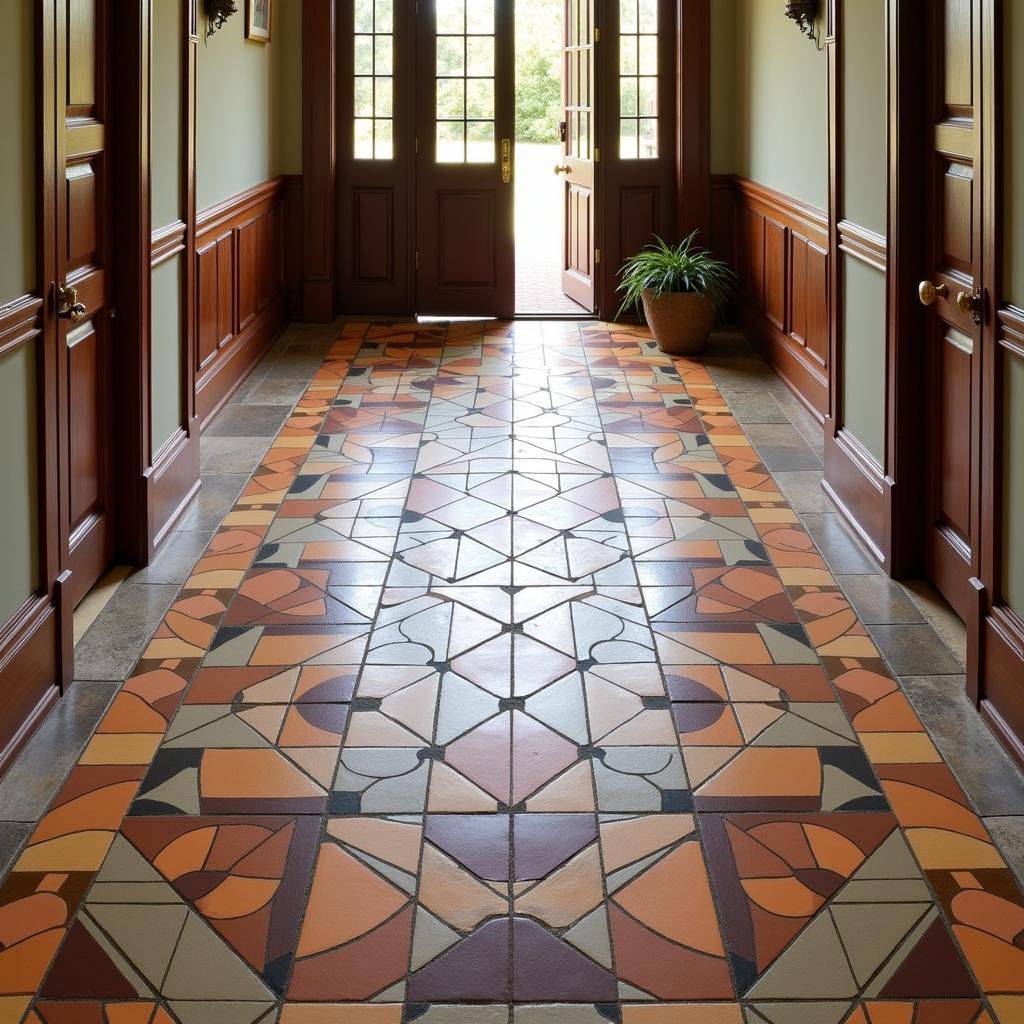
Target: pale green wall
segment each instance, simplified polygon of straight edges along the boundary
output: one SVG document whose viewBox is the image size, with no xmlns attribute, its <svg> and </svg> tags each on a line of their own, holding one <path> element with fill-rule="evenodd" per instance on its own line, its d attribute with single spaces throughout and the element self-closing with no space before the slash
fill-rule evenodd
<svg viewBox="0 0 1024 1024">
<path fill-rule="evenodd" d="M 842 0 L 840 41 L 843 83 L 842 200 L 841 218 L 884 236 L 887 230 L 887 171 L 886 0 Z M 885 468 L 886 304 L 886 275 L 852 256 L 843 254 L 844 283 L 842 321 L 842 426 L 865 446 L 880 465 Z"/>
<path fill-rule="evenodd" d="M 184 206 L 181 187 L 183 158 L 181 101 L 182 97 L 183 17 L 183 0 L 158 0 L 153 9 L 152 104 L 151 155 L 152 177 L 152 225 L 156 229 L 184 219 Z"/>
<path fill-rule="evenodd" d="M 1018 0 L 1003 4 L 1003 23 L 1005 82 L 1004 100 L 1005 106 L 1005 137 L 1006 185 L 1004 227 L 1005 249 L 1005 297 L 1016 306 L 1024 308 L 1024 62 L 1020 59 L 1024 51 L 1024 3 Z"/>
<path fill-rule="evenodd" d="M 736 64 L 736 109 L 735 172 L 823 210 L 827 207 L 828 191 L 827 57 L 786 18 L 784 0 L 735 0 Z"/>
<path fill-rule="evenodd" d="M 0 36 L 0 138 L 5 142 L 0 147 L 0 307 L 37 289 L 36 248 L 34 30 L 34 5 L 23 0 L 0 0 L 4 29 Z M 38 590 L 38 506 L 36 404 L 36 344 L 24 344 L 0 357 L 0 479 L 4 480 L 0 500 L 0 627 Z"/>
<path fill-rule="evenodd" d="M 152 435 L 152 456 L 174 435 L 182 424 L 183 416 L 181 404 L 181 322 L 182 254 L 164 261 L 152 271 L 151 328 L 151 378 L 152 400 L 151 413 Z"/>
<path fill-rule="evenodd" d="M 1003 23 L 1005 82 L 1005 263 L 1004 298 L 1018 307 L 1024 307 L 1024 64 L 1019 57 L 1024 51 L 1024 3 L 1018 0 L 1003 4 Z M 1004 583 L 1002 596 L 1018 614 L 1024 615 L 1024 461 L 1024 360 L 1007 352 L 1005 356 L 1004 493 Z"/>
<path fill-rule="evenodd" d="M 296 0 L 278 0 L 273 6 L 272 42 L 266 45 L 246 40 L 241 12 L 199 47 L 197 113 L 197 207 L 202 211 L 274 176 L 301 172 L 301 4 Z"/>
<path fill-rule="evenodd" d="M 34 70 L 34 31 L 33 4 L 20 0 L 0 0 L 3 30 L 0 34 L 0 133 L 0 225 L 0 306 L 30 291 L 36 286 L 35 211 Z"/>
<path fill-rule="evenodd" d="M 860 441 L 880 465 L 885 465 L 885 434 L 886 400 L 884 378 L 886 323 L 886 276 L 858 259 L 843 254 L 843 291 L 845 299 L 842 321 L 844 348 L 844 371 L 842 375 L 842 425 Z"/>
<path fill-rule="evenodd" d="M 841 9 L 842 23 L 841 35 L 843 91 L 843 201 L 842 218 L 884 236 L 887 230 L 887 121 L 886 0 L 843 0 Z"/>
<path fill-rule="evenodd" d="M 0 435 L 5 441 L 0 447 L 0 474 L 5 484 L 0 490 L 0 557 L 3 567 L 0 573 L 0 626 L 38 589 L 38 490 L 36 464 L 36 393 L 35 345 L 25 344 L 0 357 Z"/>
<path fill-rule="evenodd" d="M 736 50 L 736 0 L 713 0 L 711 7 L 711 173 L 716 174 L 733 174 L 737 167 L 736 144 L 737 139 Z"/>
<path fill-rule="evenodd" d="M 184 220 L 186 213 L 181 183 L 184 154 L 182 140 L 182 80 L 184 45 L 183 0 L 159 0 L 154 4 L 152 73 L 153 91 L 153 119 L 151 133 L 151 175 L 152 221 L 154 230 Z M 182 256 L 177 256 L 153 269 L 151 283 L 151 385 L 152 458 L 182 425 L 181 393 L 183 368 L 182 349 Z"/>
</svg>

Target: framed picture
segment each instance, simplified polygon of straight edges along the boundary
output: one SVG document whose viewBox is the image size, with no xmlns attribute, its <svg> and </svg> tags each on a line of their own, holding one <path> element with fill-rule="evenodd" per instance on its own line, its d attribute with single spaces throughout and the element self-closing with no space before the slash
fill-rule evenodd
<svg viewBox="0 0 1024 1024">
<path fill-rule="evenodd" d="M 246 38 L 265 43 L 271 42 L 271 14 L 272 0 L 246 0 Z"/>
</svg>

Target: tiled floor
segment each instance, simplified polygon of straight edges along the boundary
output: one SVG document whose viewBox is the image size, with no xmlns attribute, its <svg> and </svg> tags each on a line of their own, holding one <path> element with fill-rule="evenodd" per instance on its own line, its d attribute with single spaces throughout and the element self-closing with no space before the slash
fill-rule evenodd
<svg viewBox="0 0 1024 1024">
<path fill-rule="evenodd" d="M 414 328 L 348 325 L 329 347 L 314 331 L 292 331 L 204 438 L 205 493 L 155 565 L 121 583 L 78 645 L 86 673 L 0 787 L 1 849 L 17 858 L 0 894 L 0 1020 L 50 1024 L 334 1024 L 949 1024 L 1024 1021 L 1024 901 L 978 810 L 1009 856 L 1020 857 L 1024 783 L 964 701 L 956 630 L 923 588 L 888 583 L 821 498 L 819 431 L 743 343 L 723 337 L 703 363 L 663 358 L 640 330 L 551 323 Z M 901 690 L 882 654 L 908 675 Z"/>
</svg>

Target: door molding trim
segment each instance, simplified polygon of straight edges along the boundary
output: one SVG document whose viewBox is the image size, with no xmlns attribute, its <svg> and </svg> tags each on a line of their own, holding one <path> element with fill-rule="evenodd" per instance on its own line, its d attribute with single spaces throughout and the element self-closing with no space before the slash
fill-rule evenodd
<svg viewBox="0 0 1024 1024">
<path fill-rule="evenodd" d="M 328 323 L 334 319 L 335 309 L 336 254 L 335 245 L 337 156 L 336 144 L 336 0 L 302 0 L 303 114 L 303 281 L 302 298 L 303 320 L 312 323 Z"/>
<path fill-rule="evenodd" d="M 677 231 L 680 237 L 684 237 L 699 229 L 702 244 L 710 248 L 712 224 L 711 201 L 711 0 L 677 0 L 676 27 L 676 68 L 677 78 L 676 187 Z"/>
</svg>

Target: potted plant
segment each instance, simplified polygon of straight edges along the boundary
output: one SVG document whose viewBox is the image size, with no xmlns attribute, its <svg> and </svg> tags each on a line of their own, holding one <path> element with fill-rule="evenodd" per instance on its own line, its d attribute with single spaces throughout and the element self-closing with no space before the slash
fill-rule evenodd
<svg viewBox="0 0 1024 1024">
<path fill-rule="evenodd" d="M 631 308 L 643 309 L 648 324 L 660 349 L 668 354 L 690 354 L 701 351 L 705 347 L 717 314 L 723 311 L 732 293 L 735 275 L 729 267 L 706 250 L 695 245 L 696 231 L 679 244 L 673 247 L 659 237 L 642 251 L 626 261 L 620 272 L 621 281 L 618 290 L 625 295 L 617 317 Z"/>
</svg>

